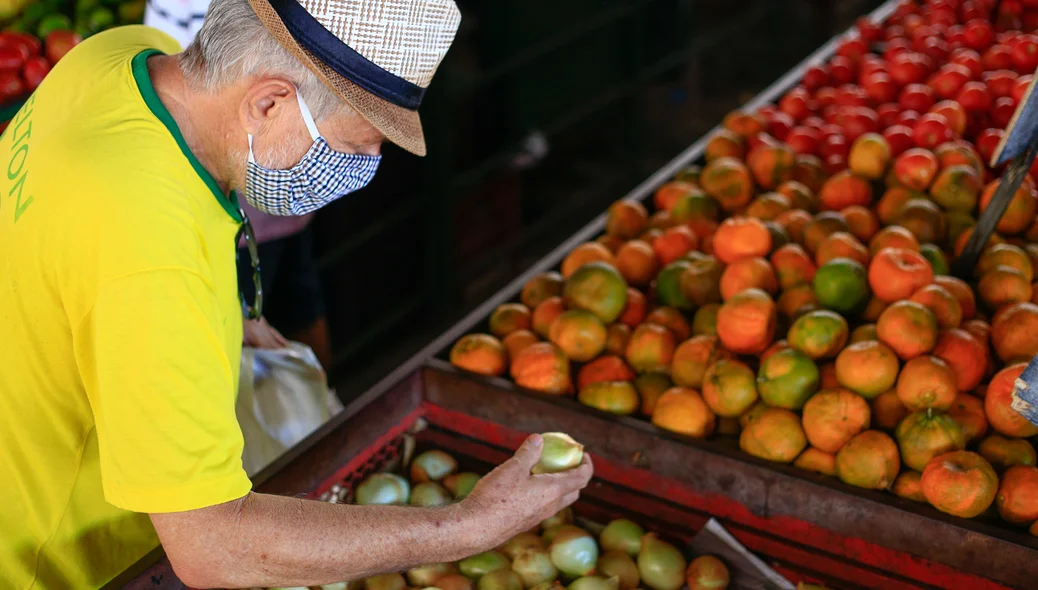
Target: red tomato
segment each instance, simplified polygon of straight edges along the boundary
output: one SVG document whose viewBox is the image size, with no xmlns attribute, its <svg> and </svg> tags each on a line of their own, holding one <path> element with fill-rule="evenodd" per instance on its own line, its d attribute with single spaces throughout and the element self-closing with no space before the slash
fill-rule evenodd
<svg viewBox="0 0 1038 590">
<path fill-rule="evenodd" d="M 1007 70 L 1012 67 L 1011 49 L 1007 45 L 997 44 L 987 48 L 982 56 L 982 63 L 986 71 L 1003 70 Z"/>
<path fill-rule="evenodd" d="M 837 95 L 836 104 L 840 106 L 865 106 L 869 105 L 869 99 L 865 89 L 853 84 L 847 84 L 840 86 L 837 90 Z"/>
<path fill-rule="evenodd" d="M 1023 98 L 1029 85 L 1030 85 L 1033 76 L 1028 75 L 1018 77 L 1010 94 L 1010 95 L 1014 100 L 1017 105 Z"/>
<path fill-rule="evenodd" d="M 827 66 L 823 64 L 809 67 L 805 72 L 801 84 L 810 91 L 814 91 L 827 85 L 830 83 L 830 79 Z"/>
<path fill-rule="evenodd" d="M 860 38 L 849 38 L 844 41 L 837 47 L 836 54 L 847 58 L 854 63 L 858 63 L 868 52 L 868 45 Z"/>
<path fill-rule="evenodd" d="M 991 23 L 981 19 L 975 19 L 965 23 L 965 41 L 966 47 L 979 51 L 983 51 L 991 46 L 994 41 L 994 31 L 991 27 Z"/>
<path fill-rule="evenodd" d="M 42 50 L 42 41 L 33 35 L 26 33 L 10 31 L 0 32 L 0 41 L 5 40 L 16 42 L 24 46 L 28 51 L 29 57 L 37 56 L 41 54 Z"/>
<path fill-rule="evenodd" d="M 822 117 L 827 125 L 831 124 L 834 125 L 838 125 L 842 121 L 843 113 L 843 109 L 846 107 L 835 105 L 826 106 L 822 111 Z"/>
<path fill-rule="evenodd" d="M 967 31 L 970 25 L 975 21 L 985 24 L 990 28 L 990 24 L 987 21 L 990 11 L 982 2 L 975 2 L 971 0 L 967 0 L 963 4 L 961 12 L 962 18 L 966 23 Z M 971 44 L 970 46 L 979 50 L 983 47 L 977 47 Z M 993 39 L 993 30 L 990 34 Z"/>
<path fill-rule="evenodd" d="M 778 112 L 778 108 L 772 104 L 768 104 L 759 108 L 757 111 L 757 115 L 758 115 L 767 123 L 776 112 Z"/>
<path fill-rule="evenodd" d="M 883 131 L 883 135 L 886 139 L 889 145 L 891 152 L 891 156 L 895 157 L 914 146 L 913 131 L 907 126 L 898 124 L 887 128 Z"/>
<path fill-rule="evenodd" d="M 847 169 L 847 155 L 834 153 L 825 158 L 824 162 L 826 171 L 831 175 L 834 175 Z"/>
<path fill-rule="evenodd" d="M 796 122 L 789 114 L 781 111 L 774 113 L 767 124 L 767 131 L 771 136 L 780 141 L 784 141 L 791 129 L 795 126 Z"/>
<path fill-rule="evenodd" d="M 13 37 L 28 47 L 31 56 L 38 56 L 43 54 L 43 43 L 41 39 L 30 33 L 9 31 L 1 35 Z"/>
<path fill-rule="evenodd" d="M 23 46 L 15 44 L 9 45 L 0 45 L 0 71 L 18 73 L 28 57 Z"/>
<path fill-rule="evenodd" d="M 917 14 L 911 14 L 906 16 L 901 20 L 901 24 L 905 29 L 907 34 L 911 35 L 914 30 L 925 24 L 923 17 Z"/>
<path fill-rule="evenodd" d="M 44 44 L 44 53 L 50 63 L 55 64 L 75 46 L 82 41 L 81 36 L 73 31 L 65 30 L 56 30 L 47 35 Z"/>
<path fill-rule="evenodd" d="M 891 77 L 901 86 L 920 82 L 926 77 L 927 69 L 920 54 L 906 52 L 894 57 L 891 63 L 890 72 Z"/>
<path fill-rule="evenodd" d="M 895 9 L 892 17 L 901 20 L 906 20 L 915 15 L 921 22 L 921 17 L 918 16 L 919 7 L 917 3 L 909 1 L 901 2 Z"/>
<path fill-rule="evenodd" d="M 919 49 L 920 53 L 926 55 L 939 62 L 946 60 L 949 54 L 950 50 L 948 43 L 939 37 L 926 37 L 922 43 L 922 45 Z"/>
<path fill-rule="evenodd" d="M 1023 34 L 1018 37 L 1015 44 L 1012 49 L 1011 55 L 1013 67 L 1016 71 L 1022 74 L 1027 74 L 1035 71 L 1038 66 L 1038 37 L 1028 34 Z"/>
<path fill-rule="evenodd" d="M 884 29 L 883 35 L 884 39 L 888 41 L 901 37 L 904 37 L 905 31 L 903 27 L 899 25 L 895 24 L 891 24 Z"/>
<path fill-rule="evenodd" d="M 926 24 L 924 24 L 913 29 L 910 34 L 913 44 L 917 51 L 921 49 L 921 43 L 924 38 L 939 36 L 939 32 L 934 28 Z"/>
<path fill-rule="evenodd" d="M 926 112 L 935 103 L 934 92 L 930 87 L 920 84 L 909 84 L 903 88 L 898 97 L 898 102 L 902 108 L 913 110 L 920 112 Z"/>
<path fill-rule="evenodd" d="M 821 140 L 819 130 L 801 125 L 793 128 L 788 135 L 785 142 L 798 154 L 806 154 L 817 155 Z"/>
<path fill-rule="evenodd" d="M 1014 86 L 1018 77 L 1018 75 L 1010 70 L 1000 70 L 992 72 L 986 72 L 983 77 L 993 98 L 997 98 L 1011 95 Z"/>
<path fill-rule="evenodd" d="M 960 48 L 952 52 L 950 56 L 951 63 L 956 63 L 965 67 L 970 71 L 970 78 L 974 80 L 979 79 L 984 71 L 984 67 L 981 61 L 980 55 L 976 51 L 966 48 Z"/>
<path fill-rule="evenodd" d="M 941 115 L 945 118 L 951 130 L 955 137 L 961 137 L 965 131 L 967 123 L 967 113 L 964 107 L 954 100 L 946 100 L 935 104 L 929 112 Z"/>
<path fill-rule="evenodd" d="M 843 136 L 843 129 L 837 125 L 831 124 L 824 124 L 819 130 L 819 131 L 823 144 L 827 138 L 834 135 Z"/>
<path fill-rule="evenodd" d="M 24 95 L 26 91 L 24 83 L 17 73 L 7 71 L 0 73 L 0 103 L 6 102 L 20 97 Z"/>
<path fill-rule="evenodd" d="M 985 112 L 991 107 L 992 101 L 992 97 L 986 84 L 978 81 L 970 81 L 963 85 L 955 99 L 959 103 L 968 111 L 973 112 Z"/>
<path fill-rule="evenodd" d="M 914 127 L 913 134 L 913 138 L 917 146 L 931 150 L 941 143 L 954 139 L 954 135 L 945 117 L 941 115 L 933 113 L 927 113 L 921 117 Z"/>
<path fill-rule="evenodd" d="M 826 107 L 836 104 L 837 96 L 837 92 L 834 88 L 826 86 L 817 90 L 814 97 L 817 103 L 818 108 L 823 109 Z"/>
<path fill-rule="evenodd" d="M 887 62 L 875 55 L 869 54 L 864 58 L 859 67 L 859 82 L 865 80 L 874 73 L 882 72 L 883 73 L 888 73 L 888 66 Z"/>
<path fill-rule="evenodd" d="M 954 25 L 945 32 L 945 39 L 952 50 L 967 47 L 966 40 L 965 27 L 961 25 Z"/>
<path fill-rule="evenodd" d="M 838 134 L 824 136 L 818 151 L 819 155 L 826 159 L 833 155 L 838 155 L 846 158 L 849 153 L 850 146 L 846 138 L 842 135 Z"/>
<path fill-rule="evenodd" d="M 882 57 L 887 61 L 892 63 L 894 58 L 905 53 L 911 52 L 912 48 L 911 41 L 904 37 L 898 37 L 889 41 Z"/>
<path fill-rule="evenodd" d="M 868 17 L 863 16 L 856 20 L 856 27 L 861 37 L 865 42 L 870 44 L 876 41 L 880 38 L 882 31 L 881 26 L 872 22 Z"/>
<path fill-rule="evenodd" d="M 25 83 L 26 87 L 30 92 L 36 89 L 41 83 L 51 68 L 49 62 L 43 56 L 36 56 L 30 58 L 25 64 L 22 71 L 22 77 Z"/>
<path fill-rule="evenodd" d="M 844 122 L 845 138 L 851 143 L 865 133 L 873 133 L 879 131 L 879 125 L 878 116 L 873 109 L 866 107 L 851 107 Z"/>
<path fill-rule="evenodd" d="M 789 115 L 796 120 L 800 120 L 810 115 L 812 111 L 813 101 L 808 91 L 802 87 L 796 87 L 785 94 L 779 102 L 778 106 L 781 111 Z"/>
<path fill-rule="evenodd" d="M 887 103 L 879 106 L 876 110 L 879 121 L 880 127 L 885 129 L 893 125 L 897 124 L 902 109 L 897 103 Z"/>
<path fill-rule="evenodd" d="M 801 121 L 801 125 L 807 127 L 812 128 L 816 130 L 820 130 L 825 123 L 822 119 L 816 116 L 810 116 Z"/>
<path fill-rule="evenodd" d="M 1008 124 L 1016 110 L 1016 102 L 1010 97 L 1001 97 L 995 100 L 991 113 L 991 122 L 992 126 L 998 129 L 1004 129 Z"/>
<path fill-rule="evenodd" d="M 832 81 L 836 84 L 846 84 L 850 83 L 854 80 L 856 69 L 854 63 L 846 57 L 837 55 L 830 60 L 830 74 Z"/>
<path fill-rule="evenodd" d="M 947 99 L 955 96 L 961 88 L 970 78 L 970 71 L 964 66 L 957 64 L 950 63 L 943 66 L 927 81 L 927 85 L 931 87 L 938 98 Z"/>
<path fill-rule="evenodd" d="M 913 128 L 920 118 L 920 114 L 916 110 L 907 109 L 909 110 L 904 110 L 900 113 L 898 124 L 906 125 Z"/>
<path fill-rule="evenodd" d="M 9 37 L 0 37 L 0 51 L 3 55 L 2 59 L 8 64 L 12 63 L 10 59 L 15 59 L 22 64 L 31 57 L 30 50 L 28 46 L 16 39 Z M 11 52 L 18 57 L 10 58 Z"/>
<path fill-rule="evenodd" d="M 940 25 L 951 26 L 957 23 L 958 19 L 954 11 L 949 9 L 947 10 L 934 10 L 929 17 L 929 22 L 935 25 L 942 24 Z"/>
</svg>

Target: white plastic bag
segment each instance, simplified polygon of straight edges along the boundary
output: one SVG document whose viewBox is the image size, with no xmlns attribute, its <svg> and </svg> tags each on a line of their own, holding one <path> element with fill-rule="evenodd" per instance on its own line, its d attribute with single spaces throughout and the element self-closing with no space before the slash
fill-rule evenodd
<svg viewBox="0 0 1038 590">
<path fill-rule="evenodd" d="M 322 425 L 344 408 L 332 391 L 328 389 L 326 375 L 312 350 L 303 344 L 292 342 L 285 348 L 272 350 L 243 347 L 239 392 L 236 404 L 236 413 L 244 439 L 243 465 L 248 475 L 252 476 Z"/>
</svg>

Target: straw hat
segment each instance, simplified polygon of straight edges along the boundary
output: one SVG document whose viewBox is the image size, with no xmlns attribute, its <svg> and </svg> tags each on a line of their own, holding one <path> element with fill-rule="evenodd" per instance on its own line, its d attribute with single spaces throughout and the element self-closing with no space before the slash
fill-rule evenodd
<svg viewBox="0 0 1038 590">
<path fill-rule="evenodd" d="M 257 15 L 274 37 L 389 140 L 412 153 L 422 156 L 426 153 L 424 135 L 417 110 L 426 89 L 453 40 L 461 19 L 460 11 L 452 0 L 248 0 Z"/>
</svg>

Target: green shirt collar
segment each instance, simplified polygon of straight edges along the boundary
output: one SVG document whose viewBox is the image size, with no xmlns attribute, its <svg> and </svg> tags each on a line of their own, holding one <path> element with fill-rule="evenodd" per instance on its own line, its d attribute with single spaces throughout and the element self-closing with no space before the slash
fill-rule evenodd
<svg viewBox="0 0 1038 590">
<path fill-rule="evenodd" d="M 145 103 L 152 112 L 166 127 L 197 174 L 209 188 L 222 207 L 236 222 L 241 223 L 243 220 L 236 196 L 233 191 L 230 196 L 225 195 L 211 175 L 201 164 L 189 148 L 175 120 L 160 100 L 156 93 L 147 68 L 147 59 L 153 55 L 162 54 L 159 50 L 149 49 L 141 52 L 132 59 L 132 72 L 140 93 Z"/>
</svg>

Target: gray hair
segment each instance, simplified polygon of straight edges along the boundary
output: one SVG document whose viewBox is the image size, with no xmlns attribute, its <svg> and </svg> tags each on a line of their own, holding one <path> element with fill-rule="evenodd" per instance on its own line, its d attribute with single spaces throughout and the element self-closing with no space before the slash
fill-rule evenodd
<svg viewBox="0 0 1038 590">
<path fill-rule="evenodd" d="M 205 90 L 213 91 L 251 75 L 270 75 L 282 77 L 293 82 L 310 108 L 316 121 L 349 109 L 348 105 L 318 79 L 316 75 L 280 44 L 260 21 L 247 0 L 212 0 L 200 31 L 179 58 L 179 62 L 191 83 Z"/>
</svg>

